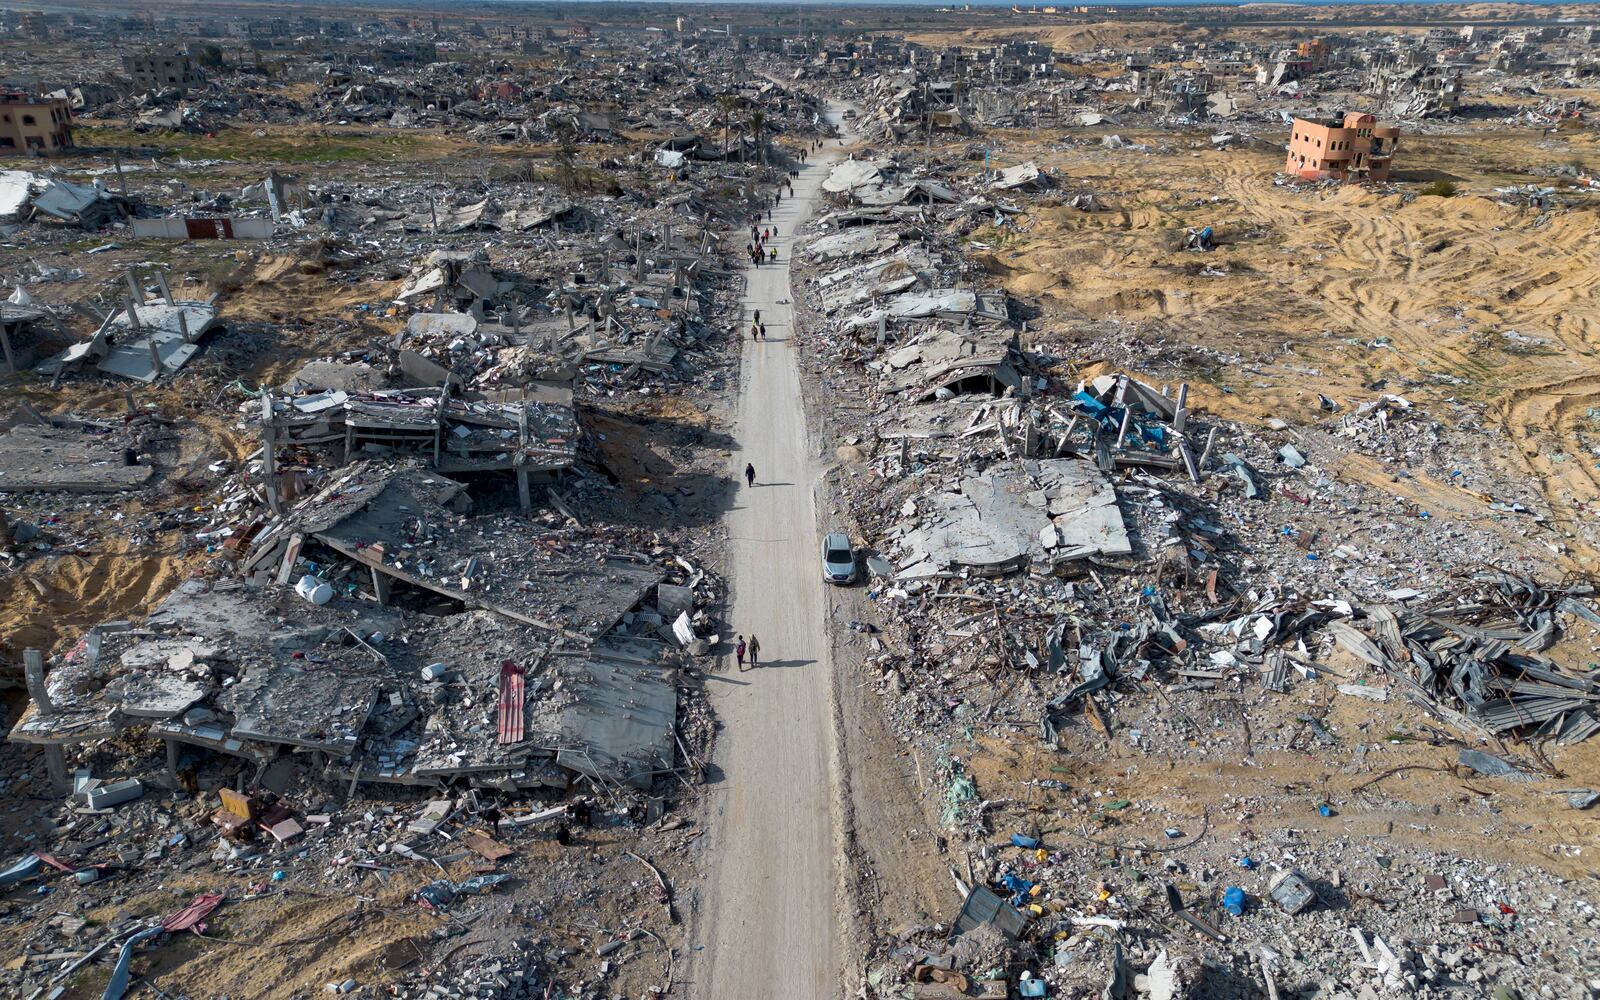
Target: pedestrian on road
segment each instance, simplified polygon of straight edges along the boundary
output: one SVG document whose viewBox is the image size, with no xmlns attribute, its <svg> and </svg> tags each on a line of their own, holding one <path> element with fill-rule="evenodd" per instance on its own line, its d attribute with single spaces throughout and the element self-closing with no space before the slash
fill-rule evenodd
<svg viewBox="0 0 1600 1000">
<path fill-rule="evenodd" d="M 759 322 L 756 322 L 752 324 L 751 330 L 752 336 L 752 341 L 758 340 L 761 329 Z"/>
<path fill-rule="evenodd" d="M 761 341 L 766 341 L 766 332 L 764 324 L 758 322 L 759 333 Z"/>
<path fill-rule="evenodd" d="M 753 319 L 757 322 L 759 322 L 761 318 L 761 311 L 758 309 L 754 310 Z"/>
<path fill-rule="evenodd" d="M 738 638 L 735 652 L 738 667 L 741 672 L 744 670 L 744 664 L 747 648 L 744 638 L 741 634 Z"/>
<path fill-rule="evenodd" d="M 764 228 L 761 233 L 762 240 L 763 244 L 769 237 L 769 230 Z"/>
<path fill-rule="evenodd" d="M 756 473 L 752 463 L 747 463 L 745 470 L 745 476 L 749 487 L 753 487 L 755 481 Z"/>
<path fill-rule="evenodd" d="M 778 253 L 775 247 L 770 249 L 770 260 L 775 263 L 777 260 Z"/>
<path fill-rule="evenodd" d="M 750 663 L 752 669 L 759 665 L 759 656 L 760 646 L 758 638 L 752 633 L 748 648 Z"/>
<path fill-rule="evenodd" d="M 778 232 L 777 228 L 774 224 L 771 228 L 771 235 L 774 240 L 777 236 Z"/>
</svg>

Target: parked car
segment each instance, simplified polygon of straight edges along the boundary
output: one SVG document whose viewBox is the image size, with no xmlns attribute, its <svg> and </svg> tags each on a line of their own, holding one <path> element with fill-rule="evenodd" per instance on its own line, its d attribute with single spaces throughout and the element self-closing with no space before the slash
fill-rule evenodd
<svg viewBox="0 0 1600 1000">
<path fill-rule="evenodd" d="M 857 576 L 857 555 L 848 536 L 843 533 L 835 532 L 827 535 L 823 540 L 822 551 L 823 579 L 829 583 L 845 585 L 855 583 Z"/>
</svg>

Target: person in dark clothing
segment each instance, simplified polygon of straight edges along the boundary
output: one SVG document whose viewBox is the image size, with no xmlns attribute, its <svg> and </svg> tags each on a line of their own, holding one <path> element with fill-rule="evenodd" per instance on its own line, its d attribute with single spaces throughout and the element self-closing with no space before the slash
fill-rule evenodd
<svg viewBox="0 0 1600 1000">
<path fill-rule="evenodd" d="M 758 639 L 753 633 L 749 641 L 747 649 L 749 661 L 752 668 L 759 666 L 759 659 L 760 645 Z"/>
<path fill-rule="evenodd" d="M 764 324 L 758 322 L 759 339 L 764 341 L 766 338 L 766 332 Z"/>
<path fill-rule="evenodd" d="M 756 473 L 752 463 L 747 463 L 744 473 L 749 487 L 753 487 L 755 481 Z"/>
<path fill-rule="evenodd" d="M 753 316 L 754 321 L 759 322 L 761 318 L 761 313 L 759 309 L 754 311 Z"/>
</svg>

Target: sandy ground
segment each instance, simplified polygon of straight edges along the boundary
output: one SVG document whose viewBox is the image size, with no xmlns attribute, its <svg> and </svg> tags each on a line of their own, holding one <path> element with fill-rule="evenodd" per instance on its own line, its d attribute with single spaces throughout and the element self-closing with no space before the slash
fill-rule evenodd
<svg viewBox="0 0 1600 1000">
<path fill-rule="evenodd" d="M 1555 511 L 1559 536 L 1573 551 L 1568 569 L 1593 570 L 1600 558 L 1583 524 L 1600 504 L 1600 473 L 1589 456 L 1600 393 L 1594 367 L 1600 244 L 1592 208 L 1575 207 L 1544 213 L 1495 201 L 1494 186 L 1534 182 L 1530 168 L 1571 162 L 1591 168 L 1600 154 L 1591 137 L 1496 127 L 1468 136 L 1406 138 L 1404 188 L 1429 177 L 1455 178 L 1463 191 L 1458 197 L 1403 197 L 1354 187 L 1297 190 L 1272 184 L 1280 157 L 1261 150 L 1216 152 L 1185 138 L 1139 136 L 1158 151 L 1108 151 L 1091 144 L 1065 150 L 1011 137 L 1004 162 L 1029 158 L 1061 170 L 1063 188 L 1094 192 L 1102 204 L 1095 212 L 1043 205 L 1028 215 L 1020 233 L 974 238 L 994 245 L 978 257 L 1012 294 L 1040 301 L 1046 324 L 1070 330 L 1122 322 L 1141 337 L 1201 357 L 1185 374 L 1202 407 L 1224 418 L 1263 423 L 1270 415 L 1315 423 L 1320 392 L 1337 399 L 1360 398 L 1382 384 L 1440 414 L 1455 400 L 1474 408 L 1502 444 L 1481 456 L 1486 463 L 1535 484 Z M 1183 227 L 1213 226 L 1223 242 L 1214 254 L 1177 250 Z M 1388 481 L 1351 467 L 1345 479 Z M 1470 498 L 1453 490 L 1455 505 Z"/>
<path fill-rule="evenodd" d="M 818 157 L 795 184 L 795 196 L 777 210 L 779 263 L 748 270 L 747 308 L 760 311 L 769 336 L 763 344 L 745 339 L 738 424 L 728 473 L 741 477 L 746 463 L 754 464 L 757 479 L 727 516 L 733 598 L 729 616 L 737 633 L 762 640 L 761 666 L 742 673 L 732 668 L 708 681 L 722 725 L 716 761 L 722 781 L 710 788 L 707 907 L 696 931 L 705 948 L 691 995 L 719 1000 L 742 1000 L 781 973 L 785 998 L 838 998 L 842 952 L 836 914 L 837 805 L 829 648 L 825 628 L 814 483 L 798 370 L 793 353 L 788 265 L 789 237 L 810 213 L 829 158 Z"/>
</svg>

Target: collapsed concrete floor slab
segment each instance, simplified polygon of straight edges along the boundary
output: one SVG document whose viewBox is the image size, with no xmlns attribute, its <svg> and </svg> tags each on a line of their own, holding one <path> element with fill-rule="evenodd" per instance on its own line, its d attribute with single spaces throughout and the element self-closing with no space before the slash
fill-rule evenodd
<svg viewBox="0 0 1600 1000">
<path fill-rule="evenodd" d="M 1021 462 L 1021 469 L 960 479 L 953 490 L 936 492 L 910 504 L 912 518 L 900 523 L 898 545 L 907 553 L 898 565 L 896 577 L 909 579 L 968 570 L 985 574 L 1008 573 L 1032 563 L 1052 564 L 1090 557 L 1128 556 L 1132 550 L 1113 486 L 1106 476 L 1089 463 L 1072 459 Z"/>
<path fill-rule="evenodd" d="M 156 473 L 155 466 L 133 462 L 122 437 L 102 431 L 22 423 L 0 435 L 0 493 L 42 492 L 109 493 L 139 488 L 149 483 Z"/>
<path fill-rule="evenodd" d="M 91 629 L 80 648 L 49 676 L 43 704 L 32 704 L 10 734 L 13 741 L 59 747 L 106 739 L 128 730 L 144 730 L 173 746 L 200 746 L 264 764 L 288 751 L 316 754 L 328 774 L 341 779 L 401 784 L 436 784 L 460 779 L 487 788 L 565 787 L 578 777 L 648 788 L 655 776 L 675 767 L 676 690 L 671 648 L 649 635 L 622 635 L 588 648 L 562 648 L 563 640 L 481 610 L 439 619 L 409 616 L 368 604 L 354 609 L 317 606 L 282 588 L 265 593 L 239 584 L 190 580 L 164 600 L 142 626 L 116 622 Z M 527 674 L 518 691 L 517 715 L 529 721 L 510 740 L 495 720 L 505 707 L 492 682 L 509 662 Z"/>
</svg>

